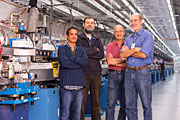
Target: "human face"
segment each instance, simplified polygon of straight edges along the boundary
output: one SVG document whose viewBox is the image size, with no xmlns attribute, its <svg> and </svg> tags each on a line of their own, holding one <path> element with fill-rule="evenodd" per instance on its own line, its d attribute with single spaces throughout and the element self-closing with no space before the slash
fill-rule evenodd
<svg viewBox="0 0 180 120">
<path fill-rule="evenodd" d="M 92 19 L 86 19 L 85 23 L 83 23 L 83 26 L 85 30 L 90 32 L 91 34 L 92 32 L 93 31 L 95 26 L 95 22 L 94 19 L 90 18 Z"/>
<path fill-rule="evenodd" d="M 66 37 L 69 43 L 76 43 L 76 42 L 78 38 L 78 33 L 76 29 L 72 29 L 70 30 L 68 35 L 66 35 Z"/>
<path fill-rule="evenodd" d="M 142 26 L 142 20 L 140 20 L 140 16 L 137 14 L 133 14 L 131 17 L 130 21 L 131 25 L 132 29 L 133 27 L 134 32 L 139 32 L 137 31 L 141 30 Z"/>
<path fill-rule="evenodd" d="M 114 27 L 114 35 L 117 41 L 118 40 L 123 40 L 125 32 L 123 27 L 120 25 L 118 25 Z"/>
</svg>

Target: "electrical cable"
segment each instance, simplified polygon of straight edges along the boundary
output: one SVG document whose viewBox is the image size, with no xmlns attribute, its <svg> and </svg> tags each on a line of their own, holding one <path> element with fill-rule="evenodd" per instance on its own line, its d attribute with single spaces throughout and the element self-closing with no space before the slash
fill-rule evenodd
<svg viewBox="0 0 180 120">
<path fill-rule="evenodd" d="M 0 56 L 1 54 L 0 58 L 0 62 L 1 64 L 2 57 L 3 47 L 1 43 L 1 40 L 0 43 L 0 48 L 1 46 L 0 51 Z"/>
<path fill-rule="evenodd" d="M 9 4 L 19 8 L 22 8 L 22 6 L 14 4 L 11 2 L 9 2 L 5 0 L 1 0 L 1 1 Z"/>
<path fill-rule="evenodd" d="M 3 43 L 0 43 L 1 44 L 4 44 L 6 41 L 6 35 L 3 29 L 0 27 L 0 31 L 3 36 L 4 40 Z"/>
</svg>

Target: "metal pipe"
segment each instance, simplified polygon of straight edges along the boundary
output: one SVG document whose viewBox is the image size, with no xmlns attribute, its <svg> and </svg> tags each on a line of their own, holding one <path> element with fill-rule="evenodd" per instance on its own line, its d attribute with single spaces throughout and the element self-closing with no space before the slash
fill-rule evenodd
<svg viewBox="0 0 180 120">
<path fill-rule="evenodd" d="M 49 26 L 50 32 L 49 39 L 49 43 L 51 43 L 52 35 L 52 20 L 53 8 L 52 4 L 53 4 L 52 0 L 50 0 L 51 4 L 50 9 L 50 22 Z"/>
</svg>

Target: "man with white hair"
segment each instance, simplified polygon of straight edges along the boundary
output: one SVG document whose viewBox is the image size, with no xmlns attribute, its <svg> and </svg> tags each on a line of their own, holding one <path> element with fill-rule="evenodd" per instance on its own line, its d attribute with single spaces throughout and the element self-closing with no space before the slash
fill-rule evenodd
<svg viewBox="0 0 180 120">
<path fill-rule="evenodd" d="M 129 120 L 138 120 L 137 100 L 139 94 L 142 105 L 144 116 L 144 120 L 152 120 L 152 109 L 151 105 L 152 99 L 152 89 L 151 85 L 152 83 L 150 70 L 148 66 L 153 63 L 154 42 L 153 35 L 142 27 L 143 22 L 142 15 L 138 13 L 134 13 L 131 17 L 130 19 L 131 27 L 133 28 L 134 32 L 134 33 L 127 38 L 125 44 L 122 49 L 122 51 L 120 54 L 121 58 L 127 58 L 127 69 L 125 73 L 125 88 L 126 108 L 126 112 L 128 119 Z"/>
</svg>

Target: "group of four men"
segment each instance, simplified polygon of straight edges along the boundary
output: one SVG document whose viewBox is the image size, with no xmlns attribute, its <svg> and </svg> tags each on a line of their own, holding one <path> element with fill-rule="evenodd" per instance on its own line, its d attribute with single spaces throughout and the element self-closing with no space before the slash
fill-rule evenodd
<svg viewBox="0 0 180 120">
<path fill-rule="evenodd" d="M 118 120 L 126 120 L 126 115 L 129 120 L 138 120 L 137 114 L 137 99 L 139 94 L 142 104 L 144 112 L 144 120 L 152 120 L 152 111 L 151 104 L 152 98 L 151 81 L 151 77 L 150 72 L 148 67 L 153 61 L 154 42 L 152 34 L 142 28 L 143 19 L 140 13 L 136 13 L 131 16 L 131 26 L 134 31 L 134 34 L 130 35 L 125 42 L 124 38 L 125 32 L 124 28 L 120 25 L 116 25 L 114 28 L 114 32 L 115 40 L 107 45 L 107 51 L 106 55 L 108 66 L 108 78 L 107 99 L 106 120 L 114 120 L 114 115 L 116 102 L 118 98 L 118 93 L 120 96 L 120 108 L 119 113 Z M 58 60 L 60 64 L 60 81 L 61 101 L 60 116 L 60 120 L 84 120 L 85 106 L 89 92 L 90 92 L 92 115 L 92 120 L 101 120 L 100 114 L 101 110 L 100 104 L 101 80 L 101 70 L 102 72 L 100 61 L 104 56 L 104 48 L 100 39 L 93 35 L 94 25 L 95 27 L 95 20 L 91 17 L 86 17 L 83 22 L 84 32 L 78 36 L 78 32 L 76 28 L 70 27 L 67 31 L 66 35 L 68 42 L 67 44 L 58 48 Z"/>
</svg>

